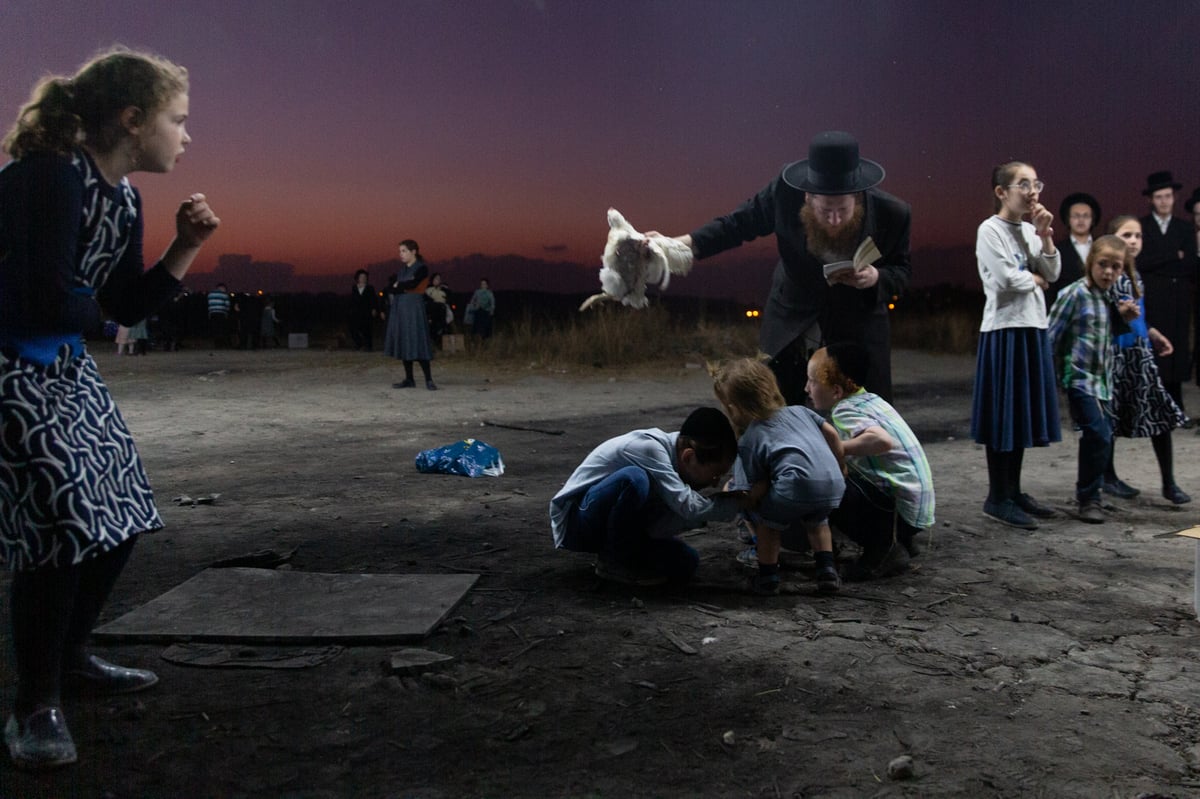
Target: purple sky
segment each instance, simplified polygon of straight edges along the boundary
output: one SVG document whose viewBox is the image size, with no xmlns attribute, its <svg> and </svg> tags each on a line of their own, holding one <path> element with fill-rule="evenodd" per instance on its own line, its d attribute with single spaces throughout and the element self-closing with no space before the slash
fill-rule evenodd
<svg viewBox="0 0 1200 799">
<path fill-rule="evenodd" d="M 0 5 L 0 103 L 7 128 L 38 76 L 71 72 L 96 49 L 116 42 L 157 51 L 190 68 L 192 146 L 172 175 L 134 175 L 146 201 L 149 261 L 167 241 L 174 204 L 193 190 L 206 192 L 224 223 L 195 268 L 208 272 L 220 253 L 251 253 L 257 260 L 292 262 L 300 273 L 344 272 L 394 256 L 398 239 L 414 237 L 432 261 L 478 252 L 598 264 L 606 235 L 605 209 L 615 205 L 639 229 L 683 234 L 755 193 L 786 163 L 805 157 L 811 135 L 826 129 L 847 129 L 859 138 L 863 155 L 886 166 L 884 188 L 913 203 L 913 249 L 971 244 L 977 224 L 991 211 L 988 177 L 994 163 L 1016 157 L 1033 163 L 1048 186 L 1042 198 L 1053 210 L 1071 190 L 1096 194 L 1106 214 L 1146 211 L 1141 193 L 1148 172 L 1170 168 L 1189 194 L 1200 182 L 1200 7 L 1194 0 L 1131 3 L 825 2 L 570 2 L 522 0 L 339 2 L 40 2 L 5 0 Z"/>
</svg>

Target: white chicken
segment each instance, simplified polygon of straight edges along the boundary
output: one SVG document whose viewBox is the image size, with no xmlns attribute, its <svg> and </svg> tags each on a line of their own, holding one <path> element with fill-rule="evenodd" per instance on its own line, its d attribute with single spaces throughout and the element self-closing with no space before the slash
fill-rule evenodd
<svg viewBox="0 0 1200 799">
<path fill-rule="evenodd" d="M 634 308 L 644 308 L 649 303 L 644 293 L 648 284 L 658 284 L 661 289 L 668 287 L 671 274 L 686 275 L 693 265 L 693 254 L 690 247 L 675 239 L 656 234 L 648 236 L 639 232 L 614 208 L 609 208 L 607 216 L 610 228 L 599 275 L 603 292 L 590 297 L 581 304 L 580 311 L 585 310 L 603 300 L 617 301 Z"/>
</svg>

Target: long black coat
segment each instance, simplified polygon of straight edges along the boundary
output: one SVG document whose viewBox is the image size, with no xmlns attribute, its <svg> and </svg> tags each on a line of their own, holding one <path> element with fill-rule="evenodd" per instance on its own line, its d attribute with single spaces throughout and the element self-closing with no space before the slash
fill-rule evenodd
<svg viewBox="0 0 1200 799">
<path fill-rule="evenodd" d="M 1192 354 L 1189 333 L 1194 312 L 1197 277 L 1197 246 L 1193 226 L 1181 218 L 1172 218 L 1164 235 L 1153 214 L 1140 218 L 1143 234 L 1143 248 L 1137 259 L 1137 267 L 1145 286 L 1145 307 L 1147 324 L 1158 329 L 1173 343 L 1174 351 L 1171 356 L 1155 359 L 1163 382 L 1183 382 L 1190 378 L 1192 364 Z"/>
<path fill-rule="evenodd" d="M 825 342 L 852 340 L 862 343 L 872 355 L 866 388 L 885 397 L 891 397 L 889 299 L 904 292 L 911 276 L 910 246 L 911 208 L 907 203 L 874 187 L 864 193 L 865 211 L 863 237 L 872 236 L 882 256 L 874 265 L 880 271 L 877 286 L 861 290 L 841 285 L 829 286 L 824 278 L 822 261 L 808 252 L 805 232 L 798 216 L 806 195 L 783 182 L 781 175 L 731 213 L 715 219 L 691 233 L 694 248 L 700 260 L 763 236 L 775 234 L 780 259 L 775 269 L 760 336 L 760 348 L 773 358 L 818 322 Z"/>
<path fill-rule="evenodd" d="M 1069 235 L 1065 240 L 1055 243 L 1055 247 L 1060 254 L 1060 274 L 1057 280 L 1050 284 L 1049 290 L 1045 294 L 1047 311 L 1051 308 L 1059 292 L 1063 288 L 1083 276 L 1083 262 L 1074 246 L 1073 240 Z"/>
</svg>

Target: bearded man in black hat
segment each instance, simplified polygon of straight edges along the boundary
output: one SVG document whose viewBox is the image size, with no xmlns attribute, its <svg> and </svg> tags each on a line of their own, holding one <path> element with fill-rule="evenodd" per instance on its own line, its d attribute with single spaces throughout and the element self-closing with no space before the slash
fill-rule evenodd
<svg viewBox="0 0 1200 799">
<path fill-rule="evenodd" d="M 905 291 L 911 274 L 910 253 L 911 208 L 907 203 L 876 188 L 886 174 L 880 165 L 859 156 L 858 141 L 848 133 L 832 131 L 816 135 L 810 146 L 808 159 L 787 165 L 767 186 L 729 214 L 677 239 L 691 246 L 696 259 L 703 259 L 763 236 L 775 234 L 780 259 L 775 269 L 760 334 L 760 349 L 772 358 L 770 364 L 786 400 L 794 405 L 804 403 L 807 359 L 813 351 L 827 342 L 854 341 L 869 351 L 871 368 L 864 387 L 891 402 L 889 300 Z M 881 256 L 872 263 L 825 278 L 822 265 L 854 258 L 858 245 L 871 236 Z"/>
<path fill-rule="evenodd" d="M 1059 208 L 1059 218 L 1066 223 L 1069 232 L 1067 237 L 1056 243 L 1056 248 L 1061 254 L 1060 262 L 1061 266 L 1059 278 L 1051 284 L 1045 294 L 1047 310 L 1051 307 L 1060 289 L 1082 277 L 1084 273 L 1083 267 L 1092 244 L 1094 228 L 1099 224 L 1101 215 L 1100 204 L 1091 194 L 1076 192 L 1065 197 Z"/>
<path fill-rule="evenodd" d="M 1142 194 L 1151 199 L 1151 213 L 1140 219 L 1143 235 L 1143 248 L 1136 261 L 1137 269 L 1144 281 L 1146 315 L 1167 339 L 1174 343 L 1174 353 L 1165 357 L 1155 357 L 1163 385 L 1183 410 L 1182 383 L 1189 378 L 1192 367 L 1192 356 L 1189 344 L 1189 329 L 1192 323 L 1197 279 L 1197 242 L 1191 225 L 1173 214 L 1177 191 L 1182 185 L 1174 181 L 1169 170 L 1151 173 Z"/>
</svg>

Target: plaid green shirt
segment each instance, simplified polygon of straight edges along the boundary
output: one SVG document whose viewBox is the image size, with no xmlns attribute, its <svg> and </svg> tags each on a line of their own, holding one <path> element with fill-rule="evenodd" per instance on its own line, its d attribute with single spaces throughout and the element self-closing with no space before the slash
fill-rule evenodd
<svg viewBox="0 0 1200 799">
<path fill-rule="evenodd" d="M 1060 291 L 1050 312 L 1048 333 L 1052 343 L 1060 384 L 1065 389 L 1075 388 L 1102 401 L 1111 400 L 1112 346 L 1110 308 L 1110 294 L 1089 286 L 1086 278 L 1080 278 Z"/>
</svg>

